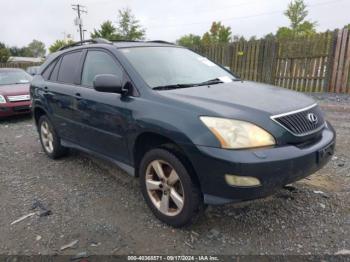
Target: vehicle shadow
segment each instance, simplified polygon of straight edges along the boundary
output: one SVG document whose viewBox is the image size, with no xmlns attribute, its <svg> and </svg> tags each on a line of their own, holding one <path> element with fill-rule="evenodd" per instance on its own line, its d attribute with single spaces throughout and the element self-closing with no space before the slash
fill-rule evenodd
<svg viewBox="0 0 350 262">
<path fill-rule="evenodd" d="M 291 219 L 290 214 L 297 214 L 302 209 L 316 204 L 312 202 L 318 201 L 317 196 L 313 199 L 310 195 L 311 189 L 304 185 L 294 184 L 278 190 L 271 196 L 261 199 L 216 206 L 208 206 L 195 224 L 183 229 L 185 231 L 190 230 L 194 230 L 199 233 L 204 234 L 208 234 L 208 227 L 219 228 L 228 228 L 226 227 L 238 228 L 247 226 L 253 228 L 259 227 L 262 230 L 270 231 L 272 221 L 287 221 Z M 139 189 L 139 183 L 138 179 L 127 174 L 118 167 L 104 160 L 76 150 L 71 150 L 70 157 L 81 159 L 88 159 L 94 164 L 105 171 L 104 173 L 112 179 L 111 187 L 115 183 L 123 182 L 124 186 L 128 187 L 128 191 L 133 193 L 133 199 L 138 199 L 143 203 Z M 147 204 L 144 204 L 144 211 L 148 212 Z"/>
<path fill-rule="evenodd" d="M 216 206 L 209 206 L 206 210 L 204 214 L 190 229 L 202 234 L 211 236 L 212 232 L 208 232 L 208 227 L 220 231 L 222 236 L 233 237 L 232 232 L 237 232 L 237 228 L 244 234 L 255 235 L 258 239 L 260 234 L 268 235 L 273 234 L 283 235 L 286 231 L 295 232 L 299 229 L 305 227 L 305 223 L 311 225 L 314 223 L 317 224 L 319 219 L 325 211 L 319 203 L 330 202 L 330 199 L 325 199 L 323 196 L 314 194 L 312 189 L 305 185 L 298 183 L 294 183 L 293 185 L 276 191 L 275 194 L 265 198 L 249 201 Z"/>
<path fill-rule="evenodd" d="M 11 116 L 8 117 L 0 118 L 0 124 L 13 124 L 18 123 L 32 119 L 32 115 L 30 114 L 25 114 L 21 115 Z"/>
</svg>

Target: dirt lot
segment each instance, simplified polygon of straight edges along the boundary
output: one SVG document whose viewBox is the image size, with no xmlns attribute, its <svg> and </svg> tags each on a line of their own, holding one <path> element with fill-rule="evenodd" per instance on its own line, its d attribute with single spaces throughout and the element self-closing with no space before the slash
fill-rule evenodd
<svg viewBox="0 0 350 262">
<path fill-rule="evenodd" d="M 337 131 L 337 142 L 336 153 L 331 161 L 324 169 L 308 178 L 298 182 L 266 199 L 233 205 L 209 207 L 197 224 L 185 229 L 172 229 L 155 219 L 145 204 L 140 193 L 137 179 L 129 176 L 110 164 L 81 153 L 73 151 L 69 156 L 57 161 L 52 161 L 45 156 L 40 146 L 37 133 L 31 119 L 24 117 L 0 122 L 0 254 L 68 254 L 72 255 L 82 252 L 89 254 L 331 254 L 338 252 L 350 252 L 350 102 L 349 97 L 327 98 L 320 96 L 320 104 L 325 108 L 327 116 Z M 32 205 L 39 202 L 46 208 L 52 211 L 52 215 L 44 216 L 33 215 L 13 225 L 9 225 L 15 220 L 31 212 Z M 61 251 L 61 247 L 78 239 L 74 246 Z"/>
</svg>

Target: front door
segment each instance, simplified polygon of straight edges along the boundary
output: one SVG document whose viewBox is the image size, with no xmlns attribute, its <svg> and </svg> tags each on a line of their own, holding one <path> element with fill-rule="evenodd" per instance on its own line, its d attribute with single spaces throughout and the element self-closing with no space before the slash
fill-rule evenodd
<svg viewBox="0 0 350 262">
<path fill-rule="evenodd" d="M 127 108 L 128 101 L 119 94 L 98 92 L 93 89 L 93 81 L 96 75 L 103 74 L 112 74 L 123 77 L 123 70 L 112 54 L 101 49 L 92 49 L 87 52 L 82 72 L 81 84 L 77 91 L 81 96 L 78 106 L 79 113 L 81 117 L 80 121 L 84 129 L 82 133 L 79 134 L 81 146 L 92 150 L 119 161 L 127 163 L 129 159 L 126 140 L 124 138 L 128 123 L 128 119 L 130 119 L 131 113 Z"/>
</svg>

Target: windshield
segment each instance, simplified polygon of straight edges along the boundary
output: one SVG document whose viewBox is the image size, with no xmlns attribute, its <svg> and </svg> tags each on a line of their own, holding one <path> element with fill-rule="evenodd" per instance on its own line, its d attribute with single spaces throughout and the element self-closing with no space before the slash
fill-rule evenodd
<svg viewBox="0 0 350 262">
<path fill-rule="evenodd" d="M 217 80 L 221 82 L 230 82 L 235 80 L 235 77 L 230 73 L 215 64 L 206 58 L 199 55 L 187 49 L 175 47 L 135 47 L 133 48 L 124 48 L 120 50 L 122 52 L 148 85 L 152 88 L 164 86 L 187 85 L 203 83 L 211 80 Z"/>
<path fill-rule="evenodd" d="M 32 78 L 29 74 L 24 71 L 20 70 L 12 70 L 14 71 L 8 70 L 4 70 L 6 71 L 0 71 L 0 85 L 5 85 L 18 84 L 29 83 L 32 79 Z"/>
</svg>

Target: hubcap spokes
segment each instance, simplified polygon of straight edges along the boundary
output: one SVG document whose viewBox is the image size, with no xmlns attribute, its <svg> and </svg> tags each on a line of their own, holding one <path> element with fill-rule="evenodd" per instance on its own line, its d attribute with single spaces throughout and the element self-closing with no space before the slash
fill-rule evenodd
<svg viewBox="0 0 350 262">
<path fill-rule="evenodd" d="M 159 211 L 164 214 L 168 216 L 174 216 L 180 213 L 183 207 L 184 203 L 184 193 L 182 184 L 180 179 L 177 173 L 173 167 L 168 163 L 162 160 L 153 160 L 148 166 L 146 172 L 146 186 L 148 194 L 152 202 Z"/>
<path fill-rule="evenodd" d="M 44 121 L 41 126 L 41 136 L 43 144 L 43 145 L 45 149 L 48 153 L 52 153 L 53 151 L 53 135 L 49 127 L 48 123 Z"/>
</svg>

